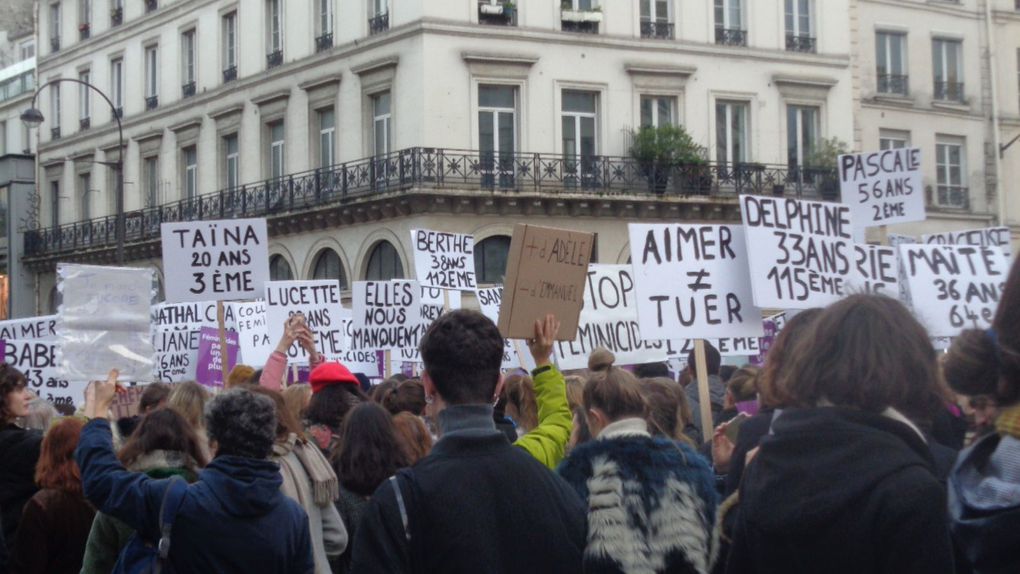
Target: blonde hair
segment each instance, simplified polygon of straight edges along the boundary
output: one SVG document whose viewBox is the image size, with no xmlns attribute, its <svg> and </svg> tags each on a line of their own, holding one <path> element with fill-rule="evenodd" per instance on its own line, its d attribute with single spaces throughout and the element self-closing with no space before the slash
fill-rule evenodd
<svg viewBox="0 0 1020 574">
<path fill-rule="evenodd" d="M 538 426 L 538 408 L 532 378 L 522 375 L 512 375 L 506 379 L 505 384 L 506 407 L 505 411 L 526 433 Z"/>
<path fill-rule="evenodd" d="M 585 378 L 578 375 L 565 376 L 566 392 L 569 407 L 572 412 L 576 409 L 582 407 L 583 403 L 583 392 L 585 384 Z"/>
<path fill-rule="evenodd" d="M 173 409 L 181 415 L 197 430 L 204 430 L 205 426 L 204 415 L 205 404 L 208 399 L 208 395 L 204 388 L 192 381 L 177 384 L 171 392 L 167 403 L 168 407 Z"/>
<path fill-rule="evenodd" d="M 310 400 L 312 393 L 310 385 L 306 383 L 299 383 L 287 387 L 282 393 L 288 411 L 294 416 L 295 420 L 300 421 L 304 420 L 304 411 Z"/>
<path fill-rule="evenodd" d="M 613 365 L 615 357 L 609 350 L 597 349 L 589 359 L 590 373 L 583 392 L 583 406 L 586 412 L 595 409 L 600 409 L 612 422 L 631 417 L 645 417 L 646 408 L 644 399 L 638 388 L 638 380 L 633 374 Z"/>
</svg>

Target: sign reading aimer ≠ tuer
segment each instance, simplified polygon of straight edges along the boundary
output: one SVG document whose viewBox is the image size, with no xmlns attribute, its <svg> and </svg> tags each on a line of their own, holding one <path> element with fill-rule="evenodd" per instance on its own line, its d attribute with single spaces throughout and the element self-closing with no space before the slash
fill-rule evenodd
<svg viewBox="0 0 1020 574">
<path fill-rule="evenodd" d="M 843 155 L 839 157 L 839 171 L 843 203 L 851 207 L 854 222 L 861 228 L 898 223 L 926 220 L 924 191 L 921 169 L 921 150 L 917 148 L 900 148 L 871 153 Z"/>
<path fill-rule="evenodd" d="M 471 235 L 425 230 L 411 230 L 417 280 L 423 288 L 435 288 L 453 290 L 475 290 L 477 286 L 474 264 L 474 239 Z"/>
<path fill-rule="evenodd" d="M 165 223 L 161 227 L 162 245 L 165 276 L 169 279 L 166 283 L 166 300 L 170 302 L 215 301 L 260 298 L 269 275 L 266 220 L 262 219 L 237 219 L 229 220 Z"/>
</svg>

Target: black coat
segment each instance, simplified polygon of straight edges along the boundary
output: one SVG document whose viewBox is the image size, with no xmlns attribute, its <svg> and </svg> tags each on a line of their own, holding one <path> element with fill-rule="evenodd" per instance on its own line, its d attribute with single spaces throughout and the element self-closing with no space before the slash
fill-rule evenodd
<svg viewBox="0 0 1020 574">
<path fill-rule="evenodd" d="M 727 570 L 728 574 L 784 573 L 950 574 L 954 571 L 945 493 L 934 473 L 932 456 L 924 440 L 906 424 L 877 414 L 836 407 L 787 410 L 773 423 L 773 434 L 763 438 L 757 458 L 745 470 L 736 525 Z"/>
<path fill-rule="evenodd" d="M 502 432 L 494 429 L 473 434 L 444 436 L 429 455 L 399 476 L 412 540 L 408 544 L 392 481 L 386 480 L 374 494 L 362 518 L 354 543 L 352 573 L 387 573 L 500 574 L 554 572 L 560 574 L 580 573 L 585 539 L 585 511 L 579 498 L 568 484 L 520 448 L 511 446 Z"/>
<path fill-rule="evenodd" d="M 2 510 L 2 524 L 3 538 L 11 549 L 15 542 L 15 534 L 25 504 L 38 490 L 34 480 L 35 469 L 39 458 L 43 434 L 38 431 L 23 429 L 9 423 L 0 430 L 0 486 L 0 510 Z"/>
</svg>

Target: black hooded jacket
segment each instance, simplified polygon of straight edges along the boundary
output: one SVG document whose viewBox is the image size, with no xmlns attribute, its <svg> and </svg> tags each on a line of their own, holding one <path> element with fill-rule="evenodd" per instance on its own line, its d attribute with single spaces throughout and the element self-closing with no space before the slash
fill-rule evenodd
<svg viewBox="0 0 1020 574">
<path fill-rule="evenodd" d="M 41 432 L 23 429 L 12 424 L 8 424 L 0 428 L 0 509 L 2 509 L 2 522 L 3 536 L 9 548 L 13 547 L 15 534 L 24 505 L 38 490 L 34 481 L 35 469 L 40 453 L 40 449 L 43 436 Z"/>
<path fill-rule="evenodd" d="M 954 571 L 952 547 L 949 533 L 945 491 L 934 474 L 932 455 L 922 438 L 909 425 L 878 414 L 838 407 L 786 410 L 773 424 L 773 435 L 763 438 L 757 458 L 746 468 L 740 496 L 740 507 L 726 571 L 731 574 L 779 573 L 874 574 L 949 574 Z"/>
</svg>

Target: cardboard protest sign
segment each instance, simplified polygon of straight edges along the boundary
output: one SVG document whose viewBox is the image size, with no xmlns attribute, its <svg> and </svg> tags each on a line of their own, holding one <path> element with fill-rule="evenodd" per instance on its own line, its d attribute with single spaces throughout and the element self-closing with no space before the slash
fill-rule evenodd
<svg viewBox="0 0 1020 574">
<path fill-rule="evenodd" d="M 175 382 L 194 381 L 196 374 L 200 330 L 204 327 L 198 324 L 190 326 L 180 325 L 173 327 L 163 327 L 153 330 L 153 343 L 155 352 L 154 378 L 158 381 L 171 383 Z"/>
<path fill-rule="evenodd" d="M 841 155 L 838 159 L 843 204 L 850 206 L 854 223 L 862 228 L 889 224 L 922 221 L 926 219 L 924 190 L 921 169 L 921 150 L 917 148 L 898 148 L 869 153 Z"/>
<path fill-rule="evenodd" d="M 802 309 L 825 306 L 842 298 L 846 293 L 844 284 L 853 271 L 853 230 L 850 208 L 840 204 L 748 195 L 742 195 L 741 200 L 742 214 L 747 246 L 750 274 L 755 303 L 759 308 Z"/>
<path fill-rule="evenodd" d="M 658 340 L 684 338 L 757 337 L 762 335 L 762 314 L 754 304 L 748 267 L 747 246 L 742 227 L 726 225 L 670 224 L 629 224 L 629 230 L 637 314 L 643 337 L 647 340 Z"/>
<path fill-rule="evenodd" d="M 291 316 L 299 312 L 304 315 L 308 326 L 314 334 L 317 350 L 325 357 L 333 357 L 342 352 L 344 335 L 341 322 L 343 314 L 339 283 L 334 280 L 317 280 L 315 281 L 288 281 L 266 282 L 265 289 L 266 318 L 270 343 L 274 346 L 283 337 L 285 321 Z M 296 340 L 288 352 L 289 359 L 296 364 L 308 364 L 308 356 Z"/>
<path fill-rule="evenodd" d="M 132 417 L 138 414 L 141 397 L 145 390 L 146 386 L 142 385 L 135 385 L 122 388 L 121 392 L 116 393 L 111 409 L 115 420 Z"/>
<path fill-rule="evenodd" d="M 58 289 L 62 295 L 56 326 L 60 365 L 67 379 L 73 381 L 104 380 L 111 369 L 118 369 L 123 381 L 151 381 L 153 377 L 154 355 L 151 326 L 151 309 L 155 283 L 153 270 L 146 268 L 129 268 L 60 264 L 57 269 Z"/>
<path fill-rule="evenodd" d="M 258 369 L 266 364 L 275 346 L 270 338 L 266 310 L 265 301 L 243 303 L 228 303 L 226 307 L 229 313 L 233 316 L 238 338 L 240 357 L 240 362 Z"/>
<path fill-rule="evenodd" d="M 83 404 L 87 381 L 68 381 L 58 364 L 58 343 L 54 340 L 26 340 L 8 339 L 2 341 L 3 361 L 23 373 L 27 380 L 29 389 L 55 406 L 66 407 L 73 411 L 76 406 Z"/>
<path fill-rule="evenodd" d="M 203 386 L 222 389 L 224 385 L 224 372 L 228 373 L 237 363 L 238 339 L 237 334 L 232 332 L 227 334 L 226 369 L 223 364 L 224 354 L 221 345 L 218 328 L 203 327 L 200 332 L 198 358 L 195 381 Z"/>
<path fill-rule="evenodd" d="M 893 247 L 863 244 L 854 245 L 855 258 L 854 271 L 846 281 L 846 292 L 851 293 L 861 293 L 886 295 L 895 298 L 899 297 L 900 293 L 899 270 L 897 253 Z"/>
<path fill-rule="evenodd" d="M 412 230 L 411 232 L 417 281 L 424 287 L 455 290 L 475 290 L 477 286 L 474 264 L 474 237 L 469 235 L 426 230 Z"/>
<path fill-rule="evenodd" d="M 553 313 L 561 323 L 558 340 L 575 340 L 583 298 L 583 291 L 594 239 L 594 234 L 516 223 L 511 241 L 498 326 L 504 337 L 511 339 L 528 339 L 534 335 L 534 321 Z"/>
<path fill-rule="evenodd" d="M 45 316 L 22 319 L 0 321 L 0 339 L 52 340 L 56 337 L 55 330 L 57 315 Z"/>
<path fill-rule="evenodd" d="M 601 265 L 593 264 L 589 266 L 584 295 L 584 306 L 581 312 L 577 338 L 571 342 L 556 342 L 555 351 L 558 366 L 562 369 L 582 369 L 587 367 L 589 354 L 599 347 L 604 347 L 613 352 L 619 365 L 661 362 L 666 360 L 665 342 L 650 340 L 639 327 L 639 296 L 635 289 L 635 280 L 630 265 Z"/>
<path fill-rule="evenodd" d="M 165 277 L 172 279 L 166 282 L 165 290 L 167 302 L 215 301 L 259 298 L 262 294 L 264 285 L 269 279 L 267 227 L 264 219 L 225 220 L 166 223 L 161 225 L 162 247 Z"/>
<path fill-rule="evenodd" d="M 393 281 L 372 281 L 354 282 L 353 287 L 353 348 L 361 350 L 398 350 L 417 348 L 421 337 L 425 331 L 421 319 L 421 289 L 417 281 L 395 280 Z"/>
<path fill-rule="evenodd" d="M 153 306 L 153 329 L 169 328 L 186 330 L 199 328 L 203 326 L 217 326 L 217 306 L 215 301 L 205 301 L 201 302 L 179 303 L 161 303 Z"/>
<path fill-rule="evenodd" d="M 1011 234 L 1009 227 L 993 227 L 989 228 L 931 234 L 922 236 L 921 243 L 925 244 L 946 245 L 967 245 L 987 247 L 994 246 L 1001 248 L 1007 257 L 1012 257 Z"/>
<path fill-rule="evenodd" d="M 931 337 L 952 337 L 969 328 L 986 329 L 991 325 L 1009 270 L 1009 261 L 999 247 L 920 245 L 903 245 L 899 249 L 915 315 L 928 330 Z"/>
</svg>

